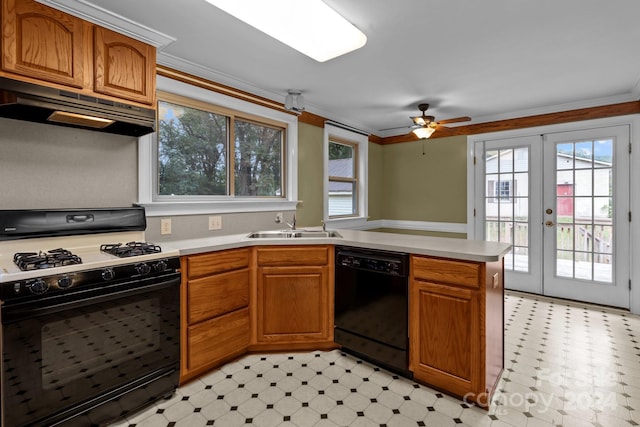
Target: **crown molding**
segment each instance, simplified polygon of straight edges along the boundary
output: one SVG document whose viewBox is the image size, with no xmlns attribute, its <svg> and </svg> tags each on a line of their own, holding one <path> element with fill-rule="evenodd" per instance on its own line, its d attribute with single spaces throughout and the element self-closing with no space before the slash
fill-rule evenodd
<svg viewBox="0 0 640 427">
<path fill-rule="evenodd" d="M 618 104 L 638 100 L 638 96 L 634 96 L 633 92 L 640 89 L 640 81 L 636 88 L 628 93 L 603 97 L 573 102 L 535 108 L 514 111 L 507 113 L 474 117 L 472 123 L 466 122 L 453 124 L 446 126 L 452 128 L 465 126 L 470 124 L 474 124 L 491 122 L 507 120 L 525 117 L 557 113 L 574 110 Z"/>
<path fill-rule="evenodd" d="M 157 64 L 175 70 L 193 75 L 206 80 L 227 86 L 263 98 L 268 99 L 284 105 L 284 99 L 286 94 L 265 90 L 251 83 L 194 62 L 176 56 L 165 52 L 158 52 L 156 60 Z M 312 105 L 305 105 L 305 111 L 299 116 L 302 122 L 311 124 L 319 127 L 323 127 L 323 122 L 328 120 L 340 122 L 344 123 L 348 126 L 373 134 L 373 132 L 364 125 L 351 122 L 346 122 L 341 118 L 336 117 L 327 112 Z"/>
<path fill-rule="evenodd" d="M 128 36 L 153 46 L 160 50 L 177 40 L 171 36 L 150 28 L 117 14 L 95 5 L 85 0 L 36 0 L 37 2 L 93 23 L 100 26 Z"/>
</svg>

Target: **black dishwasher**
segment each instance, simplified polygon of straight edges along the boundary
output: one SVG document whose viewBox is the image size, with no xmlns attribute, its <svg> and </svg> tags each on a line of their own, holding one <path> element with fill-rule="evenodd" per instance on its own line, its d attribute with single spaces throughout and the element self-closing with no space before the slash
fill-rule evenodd
<svg viewBox="0 0 640 427">
<path fill-rule="evenodd" d="M 335 260 L 335 342 L 341 345 L 343 350 L 386 369 L 407 377 L 412 378 L 412 374 L 408 369 L 408 254 L 350 247 L 337 246 Z"/>
</svg>

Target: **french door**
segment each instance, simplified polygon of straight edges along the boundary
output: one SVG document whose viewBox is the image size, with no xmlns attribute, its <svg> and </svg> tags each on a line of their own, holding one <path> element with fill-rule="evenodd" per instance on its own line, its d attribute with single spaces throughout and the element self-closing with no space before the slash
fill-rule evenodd
<svg viewBox="0 0 640 427">
<path fill-rule="evenodd" d="M 505 287 L 511 289 L 625 308 L 629 308 L 629 235 L 630 231 L 629 214 L 629 126 L 621 125 L 575 131 L 561 132 L 475 142 L 475 155 L 483 162 L 476 162 L 475 192 L 476 196 L 476 238 L 511 243 L 512 249 L 505 259 Z"/>
</svg>

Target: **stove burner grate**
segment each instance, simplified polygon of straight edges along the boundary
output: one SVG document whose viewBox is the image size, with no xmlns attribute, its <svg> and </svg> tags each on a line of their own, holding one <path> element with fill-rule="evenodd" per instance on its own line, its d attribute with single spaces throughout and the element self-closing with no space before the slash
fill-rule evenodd
<svg viewBox="0 0 640 427">
<path fill-rule="evenodd" d="M 59 248 L 43 252 L 20 252 L 14 254 L 14 262 L 22 271 L 26 271 L 65 266 L 68 265 L 81 264 L 82 262 L 81 258 L 65 249 Z"/>
<path fill-rule="evenodd" d="M 120 243 L 114 244 L 105 244 L 101 245 L 100 250 L 104 252 L 121 258 L 141 255 L 152 254 L 161 252 L 161 247 L 151 243 L 141 242 L 129 242 L 125 244 Z"/>
</svg>

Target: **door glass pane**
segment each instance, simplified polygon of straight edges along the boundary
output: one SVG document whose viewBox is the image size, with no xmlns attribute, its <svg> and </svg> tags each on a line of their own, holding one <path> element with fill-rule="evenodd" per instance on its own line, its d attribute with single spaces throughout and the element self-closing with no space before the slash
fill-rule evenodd
<svg viewBox="0 0 640 427">
<path fill-rule="evenodd" d="M 528 174 L 529 168 L 529 148 L 518 148 L 514 150 L 514 172 L 527 172 Z"/>
<path fill-rule="evenodd" d="M 562 143 L 557 145 L 557 159 L 556 166 L 557 170 L 573 169 L 573 144 L 569 143 Z"/>
<path fill-rule="evenodd" d="M 528 171 L 524 173 L 517 173 L 513 174 L 514 192 L 514 196 L 519 197 L 528 197 L 529 193 L 529 185 L 528 178 L 529 176 Z"/>
<path fill-rule="evenodd" d="M 575 149 L 574 147 L 575 156 L 574 160 L 575 164 L 575 169 L 591 169 L 593 166 L 593 146 L 592 141 L 586 141 L 584 142 L 579 142 L 575 143 Z"/>
<path fill-rule="evenodd" d="M 529 251 L 528 247 L 521 247 L 517 246 L 512 249 L 513 255 L 513 263 L 514 261 L 513 269 L 514 271 L 528 272 L 529 268 L 528 267 Z"/>
<path fill-rule="evenodd" d="M 556 252 L 556 275 L 560 277 L 567 277 L 571 278 L 574 277 L 574 273 L 573 268 L 574 267 L 573 256 L 574 253 L 571 251 L 562 251 L 560 250 Z"/>
<path fill-rule="evenodd" d="M 612 196 L 613 192 L 612 181 L 613 183 L 612 174 L 612 168 L 598 168 L 594 170 L 594 195 L 599 196 Z"/>
<path fill-rule="evenodd" d="M 613 200 L 611 196 L 613 185 L 612 158 L 613 140 L 583 141 L 556 144 L 556 245 L 557 251 L 556 276 L 587 280 L 593 280 L 612 283 L 613 211 Z"/>
<path fill-rule="evenodd" d="M 611 168 L 612 164 L 613 154 L 613 139 L 607 139 L 605 140 L 596 140 L 594 143 L 594 168 Z"/>
<path fill-rule="evenodd" d="M 505 269 L 529 272 L 529 231 L 528 220 L 530 216 L 529 207 L 529 148 L 506 148 L 497 150 L 485 150 L 485 239 L 491 241 L 497 241 L 514 244 L 513 248 L 505 257 Z"/>
<path fill-rule="evenodd" d="M 589 196 L 593 194 L 592 183 L 592 170 L 575 170 L 575 196 Z"/>
</svg>

